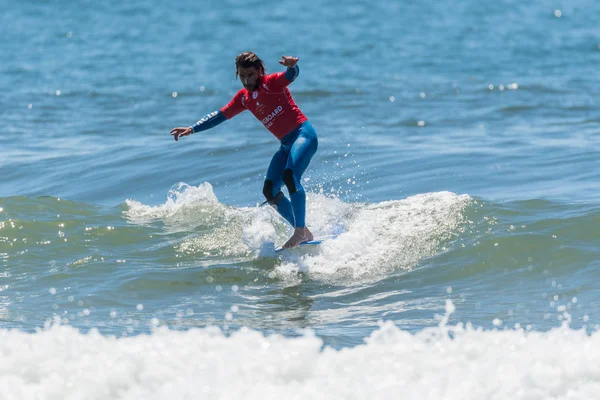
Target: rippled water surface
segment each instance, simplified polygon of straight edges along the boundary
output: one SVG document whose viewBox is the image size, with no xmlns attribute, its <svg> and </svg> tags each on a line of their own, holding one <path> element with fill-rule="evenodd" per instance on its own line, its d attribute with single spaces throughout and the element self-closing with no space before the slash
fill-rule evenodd
<svg viewBox="0 0 600 400">
<path fill-rule="evenodd" d="M 388 397 L 399 389 L 415 398 L 593 398 L 600 376 L 590 366 L 600 320 L 598 274 L 600 241 L 599 170 L 600 9 L 594 1 L 474 2 L 436 1 L 335 4 L 321 0 L 305 2 L 227 2 L 30 2 L 6 4 L 0 16 L 3 48 L 0 59 L 0 386 L 14 388 L 0 398 L 196 398 L 200 392 L 214 398 Z M 227 103 L 241 86 L 234 73 L 234 56 L 245 50 L 258 52 L 271 72 L 283 70 L 277 62 L 281 55 L 299 56 L 300 75 L 289 89 L 319 135 L 319 149 L 303 179 L 308 193 L 308 224 L 317 236 L 340 235 L 318 247 L 274 253 L 292 231 L 271 208 L 261 207 L 263 174 L 279 143 L 249 112 L 209 130 L 174 142 L 168 133 L 173 126 L 187 126 Z M 489 381 L 486 376 L 507 376 L 506 381 Z"/>
</svg>

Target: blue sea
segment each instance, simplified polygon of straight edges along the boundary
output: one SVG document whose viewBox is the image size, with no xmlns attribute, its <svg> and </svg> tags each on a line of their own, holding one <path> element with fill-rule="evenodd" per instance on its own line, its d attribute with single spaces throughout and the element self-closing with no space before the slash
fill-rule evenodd
<svg viewBox="0 0 600 400">
<path fill-rule="evenodd" d="M 286 1 L 35 1 L 2 1 L 0 72 L 0 400 L 8 399 L 475 399 L 591 399 L 600 397 L 600 201 L 600 5 L 594 0 L 475 1 L 429 0 L 331 2 L 326 0 Z M 277 62 L 283 54 L 299 57 L 300 74 L 289 90 L 318 133 L 319 149 L 301 182 L 307 190 L 307 222 L 316 237 L 340 234 L 319 246 L 274 253 L 293 231 L 271 207 L 261 207 L 264 175 L 279 142 L 247 111 L 213 129 L 174 141 L 168 132 L 175 126 L 188 126 L 226 104 L 241 87 L 234 70 L 234 57 L 245 50 L 258 53 L 271 73 L 284 70 Z"/>
</svg>

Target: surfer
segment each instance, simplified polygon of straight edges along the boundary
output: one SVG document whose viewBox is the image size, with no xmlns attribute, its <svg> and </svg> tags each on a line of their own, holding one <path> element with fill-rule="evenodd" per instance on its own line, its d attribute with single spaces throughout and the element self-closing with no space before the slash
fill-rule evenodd
<svg viewBox="0 0 600 400">
<path fill-rule="evenodd" d="M 294 227 L 294 234 L 282 247 L 287 248 L 295 247 L 303 242 L 313 240 L 313 235 L 306 225 L 305 217 L 306 209 L 306 195 L 301 182 L 302 175 L 308 166 L 318 147 L 318 141 L 316 133 L 306 116 L 302 113 L 294 101 L 287 86 L 299 76 L 298 57 L 283 56 L 279 63 L 288 69 L 284 72 L 267 74 L 263 61 L 253 52 L 245 52 L 237 56 L 235 61 L 236 75 L 243 85 L 230 102 L 219 110 L 208 114 L 190 127 L 176 127 L 170 131 L 175 141 L 184 136 L 210 129 L 248 109 L 280 142 L 279 148 L 272 158 L 266 174 L 263 191 L 267 203 L 274 207 L 284 219 Z M 289 194 L 289 200 L 280 190 L 285 183 Z"/>
</svg>

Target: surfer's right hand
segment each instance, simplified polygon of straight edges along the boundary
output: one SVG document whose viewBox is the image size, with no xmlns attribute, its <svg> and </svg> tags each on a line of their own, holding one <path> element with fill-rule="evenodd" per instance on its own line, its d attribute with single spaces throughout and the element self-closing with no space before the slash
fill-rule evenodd
<svg viewBox="0 0 600 400">
<path fill-rule="evenodd" d="M 186 136 L 187 136 L 193 133 L 193 131 L 191 127 L 176 127 L 171 130 L 170 133 L 174 138 L 175 141 L 178 141 L 179 137 Z"/>
</svg>

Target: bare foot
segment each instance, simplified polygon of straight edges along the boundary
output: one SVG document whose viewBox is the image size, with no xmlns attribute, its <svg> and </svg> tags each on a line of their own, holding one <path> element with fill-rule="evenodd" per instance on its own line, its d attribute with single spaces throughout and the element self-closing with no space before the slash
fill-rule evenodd
<svg viewBox="0 0 600 400">
<path fill-rule="evenodd" d="M 299 228 L 295 228 L 293 236 L 281 247 L 286 248 L 292 248 L 298 246 L 300 243 L 313 240 L 313 235 L 310 230 L 306 227 Z"/>
</svg>

